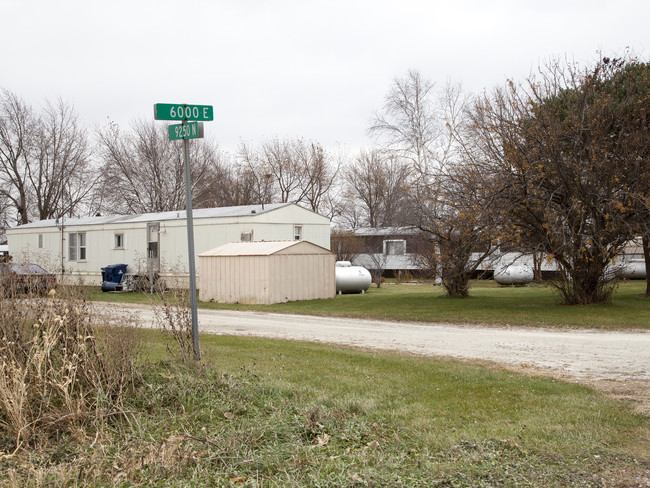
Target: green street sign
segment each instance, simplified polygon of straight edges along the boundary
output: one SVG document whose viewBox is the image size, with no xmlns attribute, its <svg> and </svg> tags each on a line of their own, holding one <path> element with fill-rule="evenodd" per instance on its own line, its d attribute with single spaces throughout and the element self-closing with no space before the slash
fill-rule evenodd
<svg viewBox="0 0 650 488">
<path fill-rule="evenodd" d="M 159 103 L 154 105 L 154 120 L 176 120 L 199 121 L 213 121 L 213 106 L 209 105 L 168 104 L 163 104 Z"/>
<path fill-rule="evenodd" d="M 203 122 L 186 122 L 188 123 L 177 124 L 168 126 L 169 140 L 176 140 L 187 139 L 202 138 L 204 137 Z"/>
</svg>

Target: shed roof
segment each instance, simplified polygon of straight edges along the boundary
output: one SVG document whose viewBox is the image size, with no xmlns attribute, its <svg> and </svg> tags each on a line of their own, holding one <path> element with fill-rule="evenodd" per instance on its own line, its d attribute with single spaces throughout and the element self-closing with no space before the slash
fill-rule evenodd
<svg viewBox="0 0 650 488">
<path fill-rule="evenodd" d="M 300 241 L 267 241 L 245 242 L 235 242 L 226 244 L 200 254 L 201 257 L 214 256 L 268 256 L 279 253 L 300 254 L 333 254 L 329 250 L 308 241 L 298 240 Z"/>
<path fill-rule="evenodd" d="M 178 211 L 125 215 L 96 216 L 90 217 L 70 218 L 66 218 L 64 222 L 65 226 L 77 226 L 98 225 L 120 223 L 135 223 L 159 221 L 186 220 L 186 210 L 178 210 Z M 254 205 L 223 207 L 215 208 L 193 209 L 193 219 L 212 218 L 224 218 L 241 217 L 255 215 L 259 215 L 270 212 L 289 205 L 296 205 L 289 203 L 273 203 L 275 204 Z M 57 219 L 48 219 L 21 225 L 17 228 L 23 229 L 32 228 L 55 227 L 58 223 Z"/>
</svg>

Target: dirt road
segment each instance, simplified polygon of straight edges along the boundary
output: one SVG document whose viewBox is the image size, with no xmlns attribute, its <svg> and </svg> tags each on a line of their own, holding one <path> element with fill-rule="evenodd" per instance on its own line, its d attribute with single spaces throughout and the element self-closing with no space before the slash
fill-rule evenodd
<svg viewBox="0 0 650 488">
<path fill-rule="evenodd" d="M 513 369 L 543 374 L 601 387 L 611 393 L 636 400 L 642 410 L 650 412 L 650 332 L 643 331 L 627 332 L 608 332 L 585 330 L 572 330 L 462 325 L 409 323 L 252 312 L 199 310 L 199 327 L 201 332 L 217 334 L 252 336 L 320 342 L 380 350 L 393 350 L 428 356 L 437 356 L 493 362 Z M 135 313 L 143 326 L 154 327 L 154 314 L 149 307 L 124 307 L 125 313 Z"/>
</svg>

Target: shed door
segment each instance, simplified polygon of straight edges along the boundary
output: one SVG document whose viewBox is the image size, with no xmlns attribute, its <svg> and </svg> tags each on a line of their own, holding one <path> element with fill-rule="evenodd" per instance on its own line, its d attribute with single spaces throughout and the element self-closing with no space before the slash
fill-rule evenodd
<svg viewBox="0 0 650 488">
<path fill-rule="evenodd" d="M 159 270 L 160 257 L 159 256 L 159 223 L 147 223 L 147 262 L 148 268 L 157 271 Z"/>
</svg>

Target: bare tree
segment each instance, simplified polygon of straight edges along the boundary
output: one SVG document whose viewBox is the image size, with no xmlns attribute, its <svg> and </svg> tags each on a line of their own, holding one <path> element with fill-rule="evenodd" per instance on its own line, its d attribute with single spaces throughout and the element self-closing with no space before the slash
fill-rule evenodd
<svg viewBox="0 0 650 488">
<path fill-rule="evenodd" d="M 388 255 L 384 252 L 372 252 L 374 249 L 367 248 L 365 255 L 369 259 L 368 270 L 370 272 L 372 280 L 379 289 L 381 287 L 382 279 L 384 272 L 385 272 L 388 259 Z"/>
<path fill-rule="evenodd" d="M 308 157 L 305 161 L 305 177 L 303 181 L 304 187 L 304 201 L 308 204 L 310 209 L 316 212 L 332 216 L 336 211 L 332 203 L 332 196 L 331 192 L 339 172 L 341 165 L 341 160 L 334 160 L 333 156 L 327 153 L 321 145 L 317 143 L 310 143 Z"/>
<path fill-rule="evenodd" d="M 228 156 L 208 140 L 198 144 L 190 154 L 190 158 L 195 158 L 203 168 L 204 173 L 200 176 L 200 181 L 193 183 L 193 207 L 198 208 L 208 208 L 232 206 L 249 204 L 251 202 L 241 203 L 241 191 L 245 186 L 245 181 L 239 181 L 234 166 Z"/>
<path fill-rule="evenodd" d="M 304 162 L 308 157 L 304 152 L 305 148 L 301 146 L 294 146 L 291 141 L 280 141 L 277 137 L 262 142 L 260 147 L 259 158 L 261 164 L 263 168 L 264 174 L 270 174 L 279 195 L 280 202 L 302 202 L 305 173 Z"/>
<path fill-rule="evenodd" d="M 10 227 L 12 223 L 12 219 L 11 215 L 13 208 L 8 198 L 4 194 L 0 193 L 0 243 L 5 245 L 7 241 L 6 234 L 6 229 Z"/>
<path fill-rule="evenodd" d="M 438 89 L 434 83 L 424 77 L 417 71 L 411 70 L 402 78 L 396 78 L 387 93 L 382 111 L 376 113 L 369 131 L 383 149 L 391 152 L 396 156 L 410 161 L 414 169 L 422 173 L 430 173 L 434 166 L 447 161 L 454 142 L 453 133 L 448 130 L 449 126 L 454 127 L 458 125 L 457 117 L 461 116 L 468 99 L 460 85 L 449 82 Z"/>
<path fill-rule="evenodd" d="M 166 126 L 150 121 L 134 121 L 130 133 L 123 133 L 115 123 L 98 132 L 98 137 L 103 165 L 103 183 L 104 205 L 114 211 L 122 213 L 140 213 L 166 211 L 185 208 L 184 158 L 182 144 L 169 141 Z M 208 191 L 208 186 L 219 180 L 219 150 L 208 141 L 197 140 L 191 142 L 189 157 L 193 199 L 197 208 L 204 207 L 206 203 L 196 198 L 203 195 L 208 203 L 215 193 Z"/>
<path fill-rule="evenodd" d="M 434 100 L 435 90 L 435 84 L 424 78 L 418 71 L 410 70 L 405 77 L 395 79 L 386 96 L 382 112 L 376 113 L 375 118 L 369 129 L 370 134 L 384 140 L 382 145 L 396 152 L 399 156 L 410 160 L 416 167 L 426 170 L 432 157 L 435 153 L 435 145 L 440 136 L 441 127 L 438 121 L 438 111 Z"/>
<path fill-rule="evenodd" d="M 247 174 L 256 181 L 255 192 L 259 201 L 268 201 L 291 202 L 306 205 L 315 212 L 332 214 L 333 210 L 330 192 L 335 182 L 340 165 L 321 145 L 315 142 L 306 142 L 302 139 L 293 139 L 281 140 L 277 137 L 262 142 L 257 150 L 243 143 L 239 147 L 239 160 L 240 174 Z"/>
<path fill-rule="evenodd" d="M 410 161 L 414 171 L 408 190 L 411 196 L 410 219 L 404 217 L 395 225 L 416 224 L 431 244 L 423 247 L 418 259 L 419 263 L 425 264 L 438 275 L 449 295 L 463 297 L 468 295 L 470 277 L 492 249 L 490 225 L 493 225 L 491 202 L 487 189 L 491 188 L 473 163 L 470 145 L 466 142 L 468 95 L 463 92 L 460 86 L 448 83 L 439 90 L 416 71 L 409 71 L 406 77 L 395 80 L 386 97 L 383 111 L 377 114 L 369 132 L 376 136 L 383 151 L 403 160 Z"/>
<path fill-rule="evenodd" d="M 245 191 L 246 199 L 252 204 L 256 204 L 273 203 L 279 201 L 274 195 L 275 182 L 269 168 L 264 163 L 258 152 L 248 145 L 242 142 L 240 145 L 238 153 L 237 178 L 239 182 L 245 184 Z"/>
<path fill-rule="evenodd" d="M 1 195 L 9 200 L 16 211 L 17 215 L 15 223 L 24 224 L 30 222 L 29 211 L 30 198 L 29 183 L 29 177 L 27 167 L 33 151 L 37 122 L 37 118 L 31 108 L 15 94 L 3 88 L 0 100 L 0 175 L 2 179 L 0 190 Z"/>
<path fill-rule="evenodd" d="M 372 227 L 395 226 L 406 225 L 410 218 L 410 204 L 408 188 L 412 172 L 410 167 L 397 158 L 378 150 L 361 151 L 355 161 L 344 170 L 345 190 L 348 211 L 341 216 L 349 223 L 359 224 Z"/>
<path fill-rule="evenodd" d="M 77 116 L 72 107 L 59 100 L 57 105 L 47 104 L 40 121 L 35 141 L 36 146 L 33 153 L 33 164 L 28 165 L 28 176 L 33 191 L 38 218 L 42 220 L 74 214 L 87 199 L 94 188 L 98 180 L 90 161 L 90 150 L 86 131 L 79 126 Z"/>
<path fill-rule="evenodd" d="M 498 240 L 500 227 L 495 205 L 496 200 L 495 195 L 498 191 L 490 177 L 483 174 L 480 168 L 468 161 L 461 161 L 438 169 L 434 177 L 427 179 L 421 177 L 418 192 L 418 226 L 433 245 L 419 257 L 428 264 L 429 269 L 435 270 L 449 296 L 466 297 L 469 293 L 470 278 L 484 261 L 494 250 L 495 244 Z"/>
<path fill-rule="evenodd" d="M 332 251 L 336 253 L 336 260 L 353 262 L 360 254 L 364 252 L 364 247 L 362 239 L 356 236 L 353 231 L 342 229 L 334 229 L 331 233 L 331 243 L 330 247 Z"/>
<path fill-rule="evenodd" d="M 17 223 L 26 224 L 33 218 L 45 219 L 72 214 L 81 209 L 94 186 L 95 181 L 91 165 L 91 154 L 86 131 L 80 127 L 73 107 L 60 100 L 56 105 L 47 102 L 42 114 L 38 115 L 17 96 L 4 89 L 0 98 L 0 178 L 2 182 L 0 193 L 11 202 L 18 214 Z"/>
</svg>

